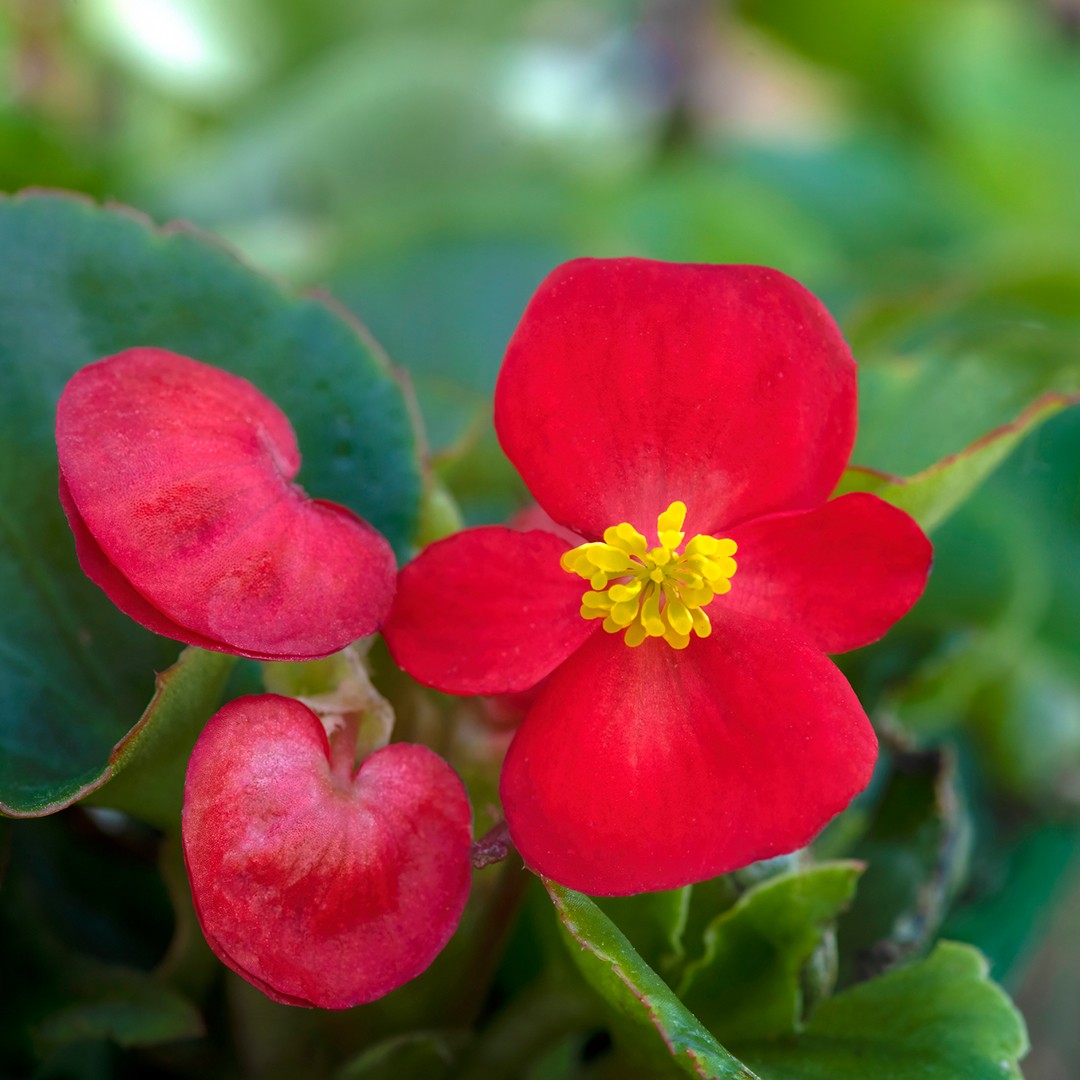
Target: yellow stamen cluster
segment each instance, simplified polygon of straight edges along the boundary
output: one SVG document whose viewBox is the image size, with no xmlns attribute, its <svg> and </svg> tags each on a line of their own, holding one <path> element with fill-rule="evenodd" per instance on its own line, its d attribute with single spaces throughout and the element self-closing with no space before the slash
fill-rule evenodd
<svg viewBox="0 0 1080 1080">
<path fill-rule="evenodd" d="M 711 623 L 703 608 L 716 597 L 729 591 L 737 565 L 732 557 L 737 549 L 733 540 L 704 535 L 693 536 L 681 554 L 677 551 L 686 534 L 682 531 L 687 509 L 684 503 L 676 500 L 657 519 L 658 546 L 650 549 L 645 536 L 625 522 L 605 530 L 603 542 L 585 543 L 565 553 L 560 560 L 562 568 L 589 581 L 592 588 L 583 594 L 581 614 L 585 619 L 604 619 L 603 628 L 610 633 L 625 631 L 625 644 L 635 648 L 648 637 L 662 638 L 675 649 L 687 648 L 691 632 L 704 639 L 711 633 Z"/>
</svg>

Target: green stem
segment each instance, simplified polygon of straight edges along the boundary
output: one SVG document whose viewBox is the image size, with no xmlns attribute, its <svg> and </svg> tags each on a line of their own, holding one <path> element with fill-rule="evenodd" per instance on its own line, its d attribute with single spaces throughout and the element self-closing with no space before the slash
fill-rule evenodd
<svg viewBox="0 0 1080 1080">
<path fill-rule="evenodd" d="M 522 901 L 533 876 L 525 867 L 515 851 L 500 864 L 499 876 L 478 914 L 476 934 L 461 984 L 463 991 L 449 1011 L 448 1023 L 453 1026 L 470 1027 L 480 1013 L 502 956 L 508 938 Z"/>
</svg>

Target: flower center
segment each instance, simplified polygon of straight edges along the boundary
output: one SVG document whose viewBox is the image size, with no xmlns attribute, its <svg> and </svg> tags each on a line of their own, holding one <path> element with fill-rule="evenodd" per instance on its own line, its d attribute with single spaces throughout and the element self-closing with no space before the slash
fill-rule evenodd
<svg viewBox="0 0 1080 1080">
<path fill-rule="evenodd" d="M 584 543 L 562 555 L 561 568 L 588 580 L 593 588 L 582 595 L 581 616 L 586 619 L 603 618 L 603 628 L 610 633 L 625 631 L 625 643 L 633 648 L 649 637 L 661 637 L 675 649 L 687 648 L 691 632 L 704 639 L 711 633 L 711 623 L 703 608 L 718 595 L 728 592 L 737 566 L 732 556 L 737 551 L 735 541 L 698 534 L 687 543 L 682 553 L 677 552 L 686 534 L 682 530 L 687 510 L 683 502 L 675 501 L 657 519 L 658 546 L 650 549 L 645 536 L 625 522 L 605 530 L 603 542 Z"/>
</svg>

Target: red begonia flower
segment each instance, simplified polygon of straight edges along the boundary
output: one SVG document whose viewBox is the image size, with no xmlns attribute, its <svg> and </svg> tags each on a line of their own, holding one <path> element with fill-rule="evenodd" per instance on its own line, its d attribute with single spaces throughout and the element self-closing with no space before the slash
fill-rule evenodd
<svg viewBox="0 0 1080 1080">
<path fill-rule="evenodd" d="M 293 481 L 301 462 L 294 434 L 283 413 L 245 379 L 161 349 L 137 348 L 87 366 L 74 375 L 61 395 L 57 415 L 60 497 L 74 535 L 82 569 L 122 611 L 152 631 L 194 645 L 261 659 L 300 660 L 328 655 L 377 630 L 392 601 L 396 565 L 390 546 L 379 533 L 341 505 L 310 499 Z"/>
<path fill-rule="evenodd" d="M 183 846 L 194 902 L 206 939 L 220 960 L 276 1001 L 338 1010 L 377 999 L 426 970 L 458 926 L 470 887 L 471 808 L 462 782 L 450 766 L 424 745 L 390 744 L 354 766 L 355 739 L 328 737 L 317 715 L 300 702 L 272 694 L 238 699 L 221 709 L 203 729 L 188 765 L 183 812 Z"/>
<path fill-rule="evenodd" d="M 499 528 L 470 529 L 433 545 L 400 572 L 398 597 L 383 633 L 398 663 L 422 682 L 451 693 L 515 693 L 546 679 L 508 750 L 500 790 L 511 835 L 528 866 L 568 886 L 598 894 L 620 894 L 682 886 L 804 845 L 868 783 L 876 757 L 876 737 L 855 695 L 826 655 L 875 641 L 917 600 L 932 560 L 930 544 L 912 518 L 875 497 L 858 493 L 830 501 L 855 439 L 855 363 L 829 313 L 808 291 L 779 272 L 759 267 L 677 265 L 626 259 L 576 261 L 560 267 L 539 287 L 510 344 L 495 393 L 495 423 L 503 447 L 543 510 L 581 540 Z"/>
</svg>

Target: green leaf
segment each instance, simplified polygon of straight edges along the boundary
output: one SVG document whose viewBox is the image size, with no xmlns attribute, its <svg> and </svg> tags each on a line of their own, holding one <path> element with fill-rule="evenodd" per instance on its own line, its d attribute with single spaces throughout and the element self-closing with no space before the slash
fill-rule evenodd
<svg viewBox="0 0 1080 1080">
<path fill-rule="evenodd" d="M 6 254 L 0 278 L 0 427 L 7 449 L 0 471 L 0 698 L 0 812 L 33 816 L 57 810 L 103 780 L 114 752 L 150 698 L 155 671 L 163 671 L 176 659 L 178 645 L 147 633 L 118 612 L 81 573 L 56 495 L 57 471 L 53 429 L 55 404 L 67 379 L 82 365 L 135 345 L 156 345 L 210 362 L 250 379 L 286 412 L 297 431 L 305 463 L 298 479 L 313 495 L 348 505 L 385 533 L 400 555 L 408 549 L 418 524 L 421 473 L 409 407 L 396 376 L 359 324 L 321 300 L 297 298 L 247 268 L 219 245 L 179 225 L 160 230 L 132 212 L 59 195 L 33 195 L 0 200 L 0 247 Z"/>
<path fill-rule="evenodd" d="M 683 1074 L 714 1080 L 756 1080 L 755 1074 L 739 1062 L 714 1038 L 631 946 L 628 940 L 588 897 L 547 880 L 546 887 L 569 938 L 568 949 L 586 979 L 616 1012 L 630 1038 L 643 1054 L 656 1058 L 665 1049 Z"/>
<path fill-rule="evenodd" d="M 627 937 L 635 949 L 649 966 L 668 975 L 683 960 L 685 953 L 683 937 L 689 912 L 693 886 L 687 886 L 679 889 L 620 897 L 606 897 L 593 900 L 603 913 L 609 917 Z"/>
<path fill-rule="evenodd" d="M 853 905 L 843 924 L 840 978 L 867 977 L 902 958 L 923 951 L 936 934 L 948 905 L 966 876 L 971 846 L 971 826 L 959 789 L 955 756 L 949 748 L 920 751 L 895 750 L 882 756 L 889 766 L 880 784 L 881 793 L 863 836 L 852 853 L 868 865 Z"/>
<path fill-rule="evenodd" d="M 130 969 L 81 962 L 71 981 L 76 1000 L 44 1018 L 34 1029 L 35 1040 L 42 1052 L 47 1053 L 65 1044 L 94 1039 L 108 1039 L 125 1047 L 150 1046 L 181 1039 L 197 1038 L 205 1033 L 200 1013 L 183 997 L 146 974 Z"/>
<path fill-rule="evenodd" d="M 1035 644 L 1009 655 L 974 698 L 969 726 L 988 775 L 1007 793 L 1043 807 L 1070 809 L 1075 805 L 1077 780 L 1080 776 L 1080 665 L 1073 656 Z"/>
<path fill-rule="evenodd" d="M 1015 811 L 1007 810 L 985 821 L 973 862 L 972 884 L 963 896 L 963 902 L 950 912 L 941 933 L 975 945 L 991 959 L 1001 980 L 1012 986 L 1022 977 L 1045 932 L 1053 912 L 1065 901 L 1080 869 L 1080 829 L 1074 821 L 1016 825 Z"/>
<path fill-rule="evenodd" d="M 226 682 L 236 661 L 234 657 L 188 646 L 175 664 L 156 678 L 155 694 L 138 723 L 117 745 L 102 776 L 103 788 L 96 789 L 90 797 L 91 802 L 128 812 L 165 830 L 178 826 L 188 757 L 203 727 L 221 701 Z"/>
<path fill-rule="evenodd" d="M 392 1036 L 368 1048 L 341 1068 L 335 1075 L 335 1080 L 394 1080 L 408 1076 L 423 1077 L 427 1080 L 439 1080 L 447 1075 L 466 1037 L 462 1031 L 415 1031 L 405 1034 Z"/>
<path fill-rule="evenodd" d="M 823 1003 L 800 1036 L 773 1042 L 757 1041 L 738 1045 L 739 1054 L 769 1080 L 953 1080 L 998 1080 L 1022 1077 L 1017 1062 L 1029 1049 L 1024 1021 L 1003 991 L 988 979 L 987 961 L 974 947 L 942 941 L 928 958 L 861 984 Z"/>
<path fill-rule="evenodd" d="M 1080 398 L 1062 394 L 1045 394 L 1037 400 L 1012 422 L 997 428 L 964 449 L 909 477 L 898 477 L 859 467 L 847 468 L 835 495 L 856 491 L 870 492 L 907 511 L 927 532 L 935 529 L 982 484 L 1028 434 L 1054 415 Z"/>
<path fill-rule="evenodd" d="M 801 977 L 808 962 L 823 945 L 837 916 L 848 907 L 864 867 L 861 863 L 848 861 L 822 864 L 770 878 L 746 892 L 733 907 L 716 918 L 705 933 L 706 954 L 687 968 L 679 993 L 685 1003 L 717 1037 L 726 1043 L 739 1039 L 776 1037 L 799 1030 L 805 1009 Z"/>
</svg>

